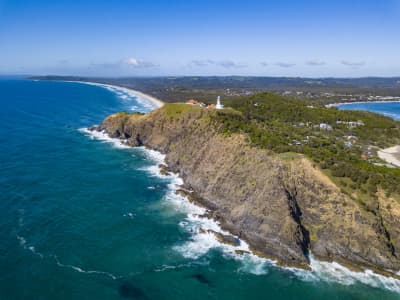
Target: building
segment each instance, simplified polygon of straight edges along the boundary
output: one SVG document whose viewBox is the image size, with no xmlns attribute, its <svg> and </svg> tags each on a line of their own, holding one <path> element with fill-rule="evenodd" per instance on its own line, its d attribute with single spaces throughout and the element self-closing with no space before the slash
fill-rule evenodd
<svg viewBox="0 0 400 300">
<path fill-rule="evenodd" d="M 199 104 L 198 103 L 198 101 L 193 99 L 190 99 L 186 101 L 186 104 L 195 105 Z"/>
<path fill-rule="evenodd" d="M 333 130 L 332 126 L 328 124 L 324 123 L 320 123 L 319 126 L 319 127 L 321 130 L 325 130 L 329 131 Z"/>
<path fill-rule="evenodd" d="M 348 148 L 352 147 L 353 145 L 353 143 L 349 141 L 345 141 L 344 144 L 345 147 Z"/>
<path fill-rule="evenodd" d="M 338 124 L 343 124 L 352 129 L 353 128 L 357 127 L 358 126 L 363 126 L 365 125 L 363 121 L 362 120 L 354 121 L 343 121 L 339 120 L 335 122 Z"/>
<path fill-rule="evenodd" d="M 198 101 L 194 99 L 189 99 L 190 100 L 186 101 L 186 104 L 198 106 L 205 107 L 206 105 L 202 102 Z"/>
<path fill-rule="evenodd" d="M 224 107 L 220 100 L 220 96 L 218 96 L 217 99 L 216 109 L 223 109 Z"/>
</svg>

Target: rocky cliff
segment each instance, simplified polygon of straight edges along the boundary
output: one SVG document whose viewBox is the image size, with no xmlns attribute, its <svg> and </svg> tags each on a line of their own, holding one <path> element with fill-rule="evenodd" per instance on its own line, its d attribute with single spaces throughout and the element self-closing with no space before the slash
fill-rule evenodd
<svg viewBox="0 0 400 300">
<path fill-rule="evenodd" d="M 92 129 L 105 131 L 112 137 L 126 139 L 128 144 L 132 146 L 143 145 L 166 154 L 166 162 L 171 170 L 180 174 L 184 181 L 187 189 L 195 191 L 198 203 L 210 209 L 212 216 L 220 221 L 223 227 L 249 243 L 253 251 L 259 255 L 273 258 L 286 265 L 308 268 L 310 252 L 319 259 L 336 261 L 357 268 L 371 268 L 382 273 L 395 276 L 400 269 L 400 204 L 392 199 L 380 198 L 380 213 L 366 211 L 357 202 L 341 192 L 323 172 L 304 156 L 289 153 L 277 155 L 251 146 L 248 142 L 246 136 L 241 134 L 225 135 L 219 130 L 221 126 L 214 116 L 219 112 L 181 104 L 169 104 L 146 115 L 120 113 L 109 116 L 101 125 Z"/>
</svg>

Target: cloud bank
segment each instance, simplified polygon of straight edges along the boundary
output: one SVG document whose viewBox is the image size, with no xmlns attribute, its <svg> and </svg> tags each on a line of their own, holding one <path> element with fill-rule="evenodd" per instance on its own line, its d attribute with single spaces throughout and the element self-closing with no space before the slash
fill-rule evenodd
<svg viewBox="0 0 400 300">
<path fill-rule="evenodd" d="M 207 59 L 203 60 L 192 60 L 190 64 L 193 66 L 199 67 L 214 66 L 230 69 L 228 68 L 243 68 L 247 66 L 247 65 L 235 62 L 236 61 L 230 60 L 216 60 Z"/>
<path fill-rule="evenodd" d="M 327 64 L 323 61 L 317 60 L 308 60 L 310 61 L 306 61 L 306 65 L 311 66 L 321 66 Z"/>
<path fill-rule="evenodd" d="M 342 60 L 341 63 L 343 65 L 351 67 L 360 67 L 365 65 L 365 61 L 352 61 Z"/>
<path fill-rule="evenodd" d="M 129 57 L 125 62 L 128 66 L 136 68 L 147 68 L 158 67 L 159 65 L 152 62 L 151 61 L 139 60 L 133 57 Z"/>
<path fill-rule="evenodd" d="M 277 62 L 276 65 L 283 68 L 290 68 L 295 66 L 297 64 L 293 63 L 281 62 Z"/>
</svg>

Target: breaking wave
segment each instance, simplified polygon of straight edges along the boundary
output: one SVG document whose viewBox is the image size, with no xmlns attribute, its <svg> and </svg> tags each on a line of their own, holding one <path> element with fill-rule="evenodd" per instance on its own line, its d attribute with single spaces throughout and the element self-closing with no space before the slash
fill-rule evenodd
<svg viewBox="0 0 400 300">
<path fill-rule="evenodd" d="M 125 144 L 125 141 L 123 140 L 109 137 L 104 131 L 98 131 L 94 130 L 92 131 L 87 128 L 82 128 L 78 130 L 83 133 L 89 137 L 89 138 L 99 140 L 105 143 L 107 143 L 112 144 L 115 148 L 124 149 L 131 149 L 131 147 Z"/>
<path fill-rule="evenodd" d="M 294 268 L 288 268 L 277 266 L 275 261 L 259 257 L 251 253 L 249 249 L 249 245 L 244 241 L 240 240 L 240 244 L 236 246 L 221 243 L 210 230 L 224 234 L 231 235 L 230 233 L 222 230 L 219 223 L 213 220 L 201 217 L 206 211 L 206 209 L 192 203 L 186 198 L 176 193 L 184 181 L 177 174 L 161 175 L 158 165 L 165 162 L 165 156 L 157 151 L 147 149 L 144 147 L 137 147 L 143 153 L 147 159 L 154 163 L 148 167 L 144 168 L 150 175 L 169 180 L 168 190 L 164 198 L 164 202 L 172 207 L 178 212 L 186 214 L 186 216 L 179 224 L 181 229 L 190 234 L 190 239 L 182 243 L 176 245 L 172 248 L 184 257 L 193 261 L 198 260 L 212 249 L 218 249 L 226 259 L 233 259 L 241 263 L 238 272 L 244 272 L 259 275 L 263 275 L 267 274 L 270 268 L 282 268 L 290 272 L 303 281 L 317 281 L 332 282 L 347 285 L 351 285 L 359 283 L 400 293 L 400 281 L 396 279 L 377 274 L 369 270 L 362 272 L 354 272 L 335 262 L 328 262 L 318 261 L 310 255 L 310 264 L 313 271 L 307 271 Z M 129 148 L 121 140 L 109 138 L 105 133 L 94 133 L 85 129 L 80 130 L 87 134 L 92 138 L 111 143 L 117 148 Z M 155 271 L 162 271 L 173 268 L 178 268 L 186 265 L 172 266 L 165 265 Z M 77 267 L 75 271 L 90 273 L 104 273 L 100 271 L 85 271 Z M 66 265 L 62 266 L 73 268 L 74 266 Z M 155 187 L 147 187 L 152 190 Z M 241 254 L 236 253 L 238 249 Z"/>
<path fill-rule="evenodd" d="M 58 266 L 64 268 L 68 268 L 80 273 L 88 274 L 92 274 L 103 275 L 107 276 L 114 280 L 116 280 L 124 277 L 114 275 L 114 274 L 108 272 L 95 270 L 85 270 L 79 267 L 72 265 L 64 264 L 59 261 L 58 257 L 54 255 L 53 257 L 55 260 Z"/>
<path fill-rule="evenodd" d="M 112 92 L 120 99 L 128 104 L 132 101 L 139 105 L 131 105 L 130 110 L 137 112 L 141 112 L 145 113 L 158 107 L 152 102 L 143 94 L 127 88 L 105 84 L 96 83 L 88 82 L 80 82 L 80 83 L 97 86 L 104 88 Z"/>
<path fill-rule="evenodd" d="M 244 272 L 256 275 L 265 275 L 271 267 L 286 269 L 291 272 L 298 278 L 305 281 L 319 281 L 332 282 L 347 285 L 351 285 L 359 283 L 400 293 L 400 281 L 396 279 L 377 274 L 370 270 L 366 270 L 363 272 L 354 272 L 335 262 L 325 262 L 316 260 L 311 254 L 310 259 L 310 264 L 313 271 L 309 271 L 293 268 L 288 268 L 277 266 L 275 261 L 269 259 L 261 258 L 251 253 L 248 244 L 242 239 L 237 247 L 220 242 L 210 230 L 227 235 L 231 235 L 230 233 L 222 230 L 219 223 L 211 219 L 200 217 L 206 212 L 205 208 L 196 205 L 190 202 L 186 197 L 176 194 L 176 191 L 184 181 L 176 174 L 171 174 L 170 179 L 169 190 L 165 197 L 165 201 L 175 206 L 178 210 L 187 214 L 184 220 L 179 223 L 180 227 L 191 235 L 190 240 L 178 245 L 174 246 L 174 250 L 178 251 L 183 257 L 194 260 L 198 259 L 209 252 L 212 249 L 219 249 L 225 258 L 240 261 L 241 265 L 238 269 L 239 272 Z M 157 157 L 157 162 L 161 162 L 161 159 L 165 157 L 153 150 L 143 149 L 148 152 Z M 162 178 L 166 177 L 155 171 L 154 174 Z M 245 254 L 237 254 L 237 250 Z"/>
<path fill-rule="evenodd" d="M 55 255 L 45 255 L 37 251 L 35 247 L 31 245 L 29 245 L 24 237 L 17 235 L 16 234 L 17 240 L 18 240 L 20 245 L 23 249 L 28 250 L 34 254 L 42 259 L 47 258 L 53 258 L 58 266 L 60 267 L 67 268 L 71 269 L 80 273 L 104 275 L 116 280 L 123 277 L 117 276 L 111 273 L 103 271 L 95 270 L 85 270 L 80 267 L 72 265 L 66 264 L 61 263 L 57 256 Z"/>
</svg>

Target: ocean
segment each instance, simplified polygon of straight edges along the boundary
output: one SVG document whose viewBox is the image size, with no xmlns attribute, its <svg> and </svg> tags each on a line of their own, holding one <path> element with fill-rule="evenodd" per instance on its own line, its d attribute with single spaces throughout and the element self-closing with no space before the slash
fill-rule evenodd
<svg viewBox="0 0 400 300">
<path fill-rule="evenodd" d="M 178 176 L 161 176 L 157 166 L 163 159 L 162 154 L 142 148 L 127 148 L 119 142 L 100 134 L 91 134 L 85 128 L 99 123 L 109 114 L 120 111 L 148 111 L 153 108 L 149 103 L 121 90 L 77 83 L 1 79 L 0 84 L 0 293 L 0 299 L 266 299 L 400 299 L 400 281 L 369 273 L 353 273 L 335 263 L 323 263 L 312 260 L 313 272 L 277 267 L 273 262 L 250 255 L 238 256 L 231 246 L 222 245 L 210 234 L 199 233 L 199 227 L 219 230 L 216 223 L 196 217 L 204 211 L 173 192 L 181 182 Z M 242 243 L 242 249 L 246 249 L 246 244 Z"/>
<path fill-rule="evenodd" d="M 396 120 L 400 120 L 400 102 L 359 102 L 355 103 L 351 103 L 338 105 L 338 108 L 344 110 L 361 110 L 373 112 L 381 114 L 394 119 Z"/>
</svg>

